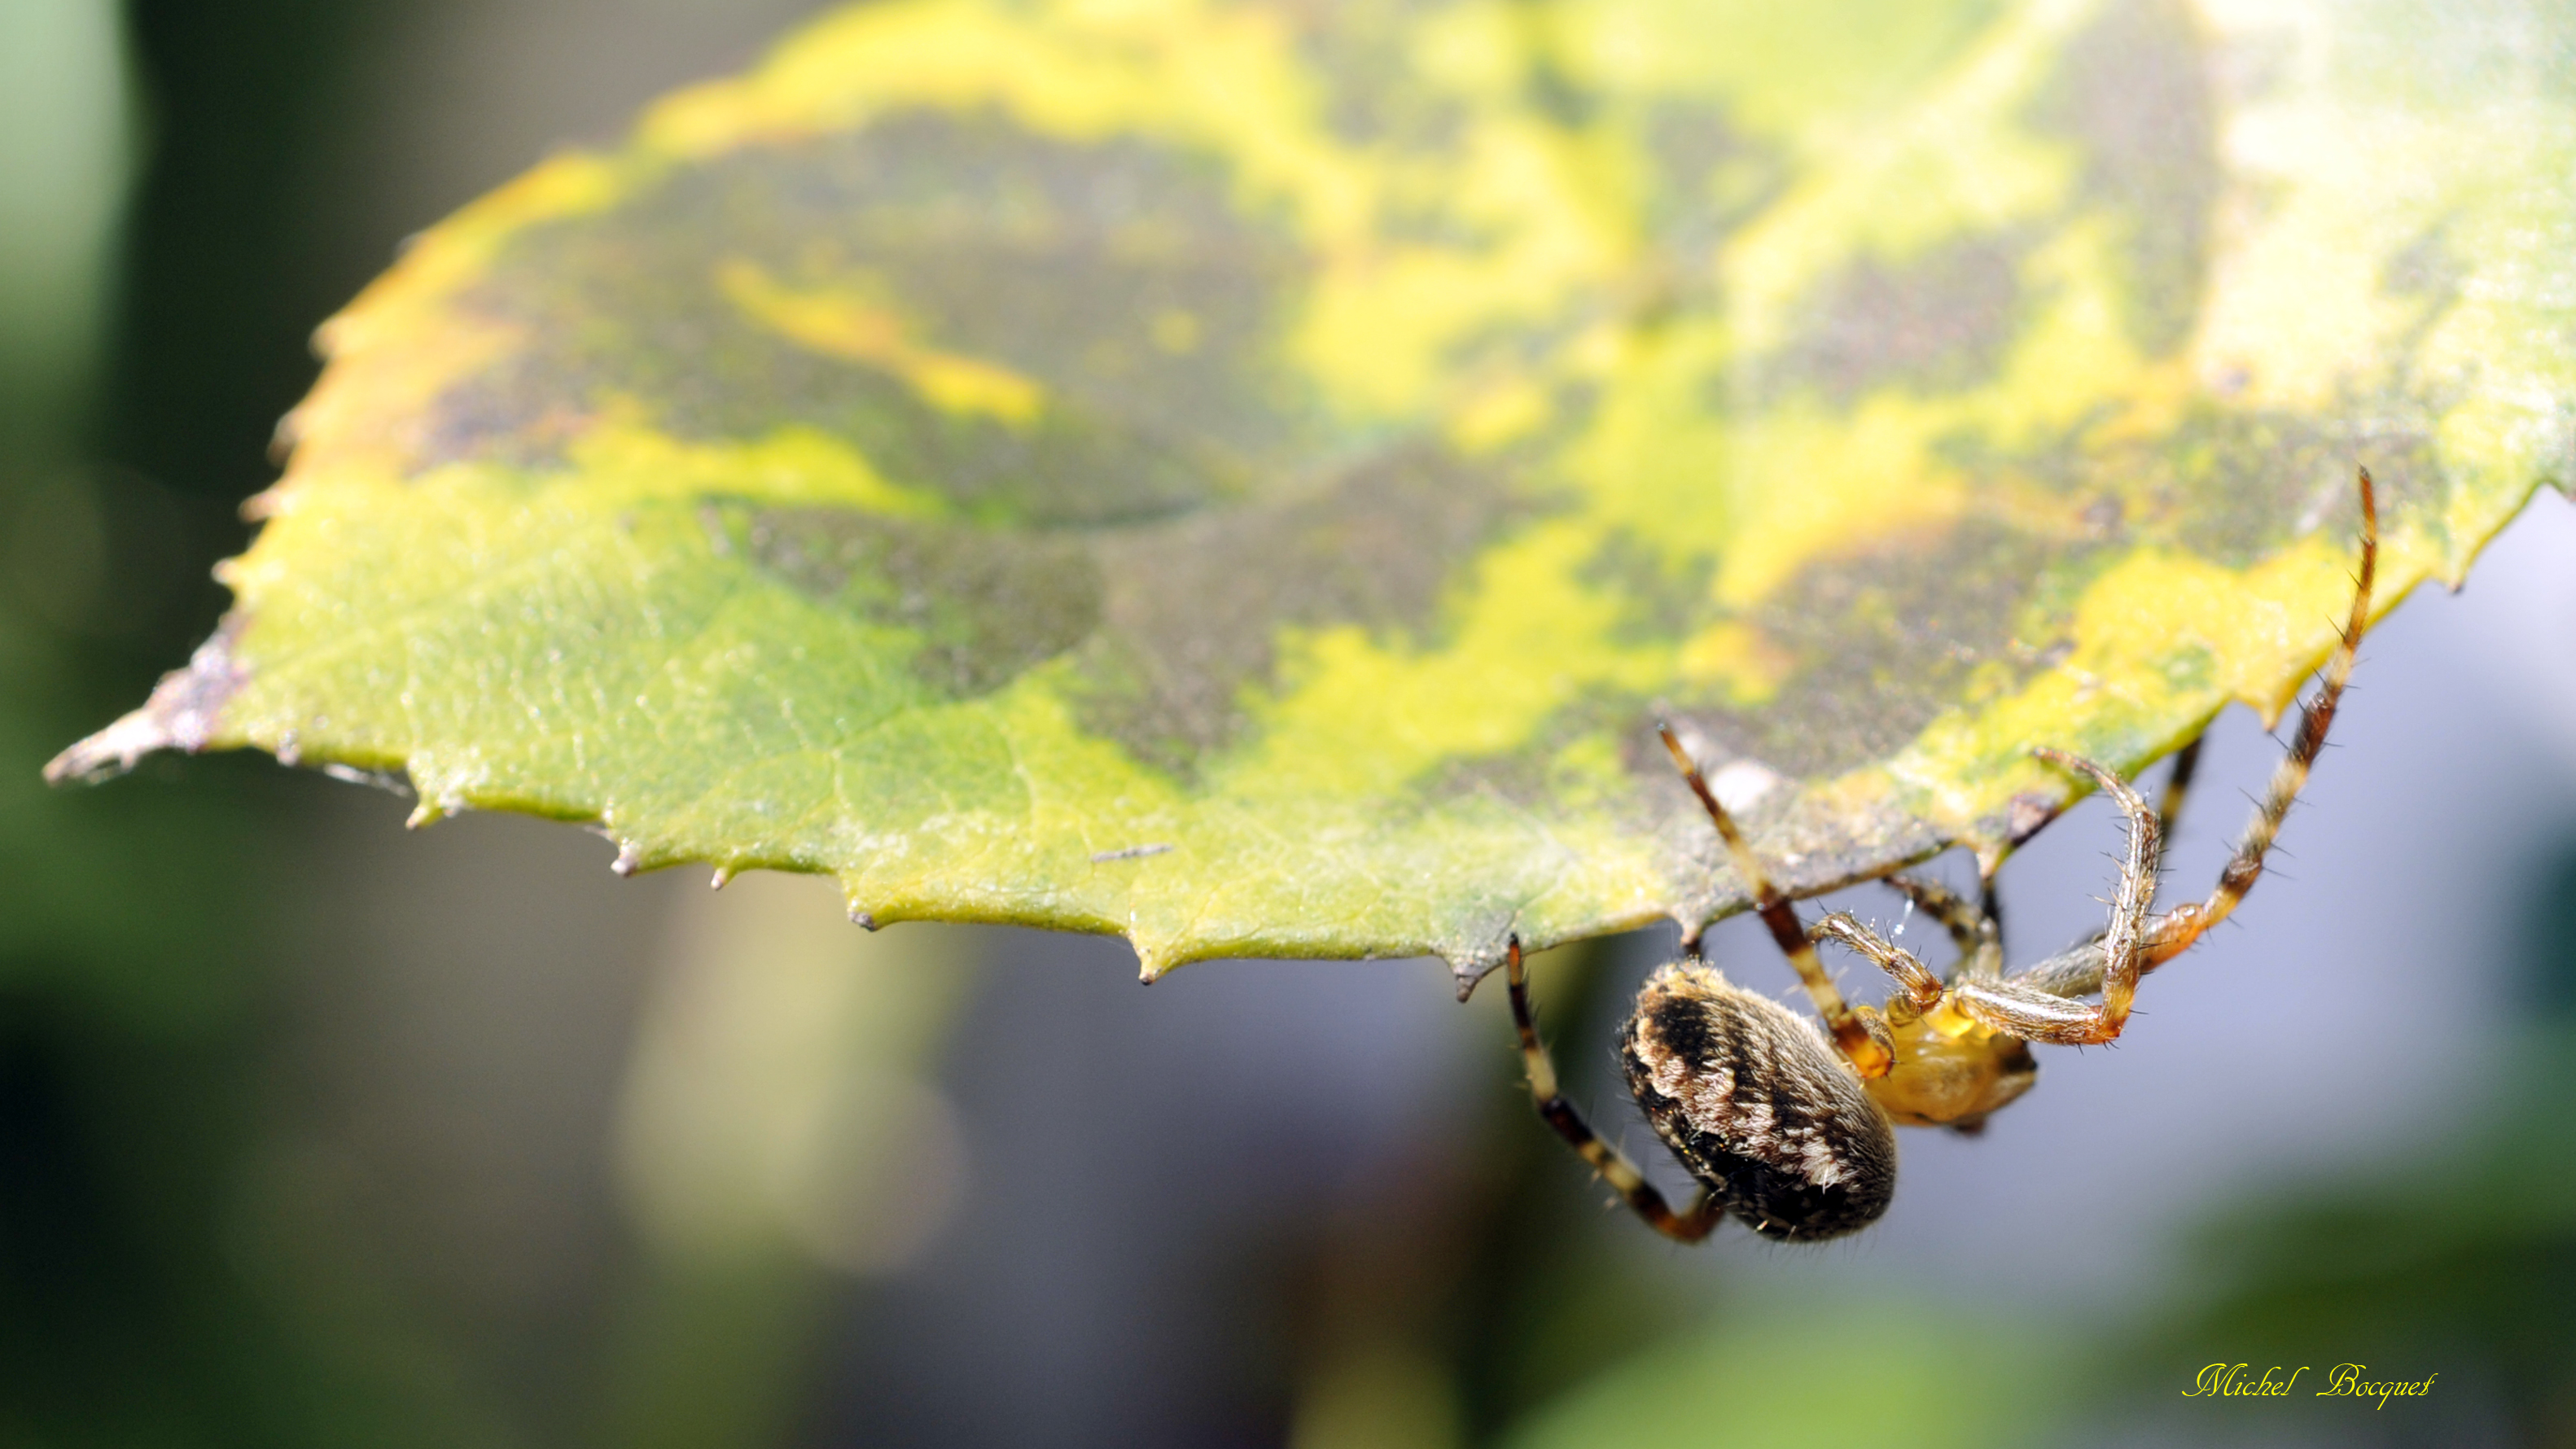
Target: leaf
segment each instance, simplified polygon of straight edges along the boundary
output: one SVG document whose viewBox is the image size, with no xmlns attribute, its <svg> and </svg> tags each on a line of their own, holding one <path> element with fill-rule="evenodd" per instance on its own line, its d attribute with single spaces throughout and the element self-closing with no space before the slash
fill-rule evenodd
<svg viewBox="0 0 2576 1449">
<path fill-rule="evenodd" d="M 1800 894 L 1870 876 L 1962 841 L 1995 856 L 2076 788 L 2027 753 L 2049 743 L 2135 770 L 2237 700 L 2275 714 L 2329 646 L 2354 562 L 2353 466 L 2371 466 L 2386 498 L 2383 608 L 2425 577 L 2453 580 L 2541 479 L 2569 480 L 2576 416 L 2576 21 L 2564 5 L 1816 4 L 1462 0 L 1414 5 L 897 1 L 827 17 L 746 76 L 666 98 L 618 152 L 560 156 L 438 226 L 322 333 L 328 371 L 286 427 L 294 447 L 220 634 L 144 708 L 58 760 L 57 775 L 104 773 L 155 747 L 234 747 L 409 776 L 428 818 L 472 806 L 597 821 L 631 870 L 685 861 L 834 873 L 864 919 L 984 919 L 1127 934 L 1151 973 L 1202 957 L 1441 953 L 1471 980 L 1514 930 L 1533 945 L 1739 908 L 1743 897 L 1651 736 L 1659 716 L 1683 725 Z"/>
</svg>

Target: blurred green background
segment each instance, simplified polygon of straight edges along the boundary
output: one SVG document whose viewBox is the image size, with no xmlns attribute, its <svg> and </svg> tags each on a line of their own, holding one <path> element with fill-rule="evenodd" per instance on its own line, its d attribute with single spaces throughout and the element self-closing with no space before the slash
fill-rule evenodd
<svg viewBox="0 0 2576 1449">
<path fill-rule="evenodd" d="M 1141 992 L 1118 944 L 969 928 L 849 929 L 827 884 L 755 875 L 715 896 L 695 876 L 616 881 L 605 844 L 561 825 L 473 817 L 407 836 L 394 797 L 248 758 L 161 759 L 106 789 L 46 791 L 41 762 L 135 701 L 210 628 L 224 600 L 205 570 L 248 537 L 235 505 L 269 480 L 268 431 L 313 377 L 306 336 L 414 231 L 567 140 L 605 140 L 653 93 L 737 66 L 808 7 L 796 1 L 0 0 L 0 1443 L 39 1445 L 1263 1445 L 2576 1443 L 2576 1134 L 2559 1104 L 2576 1004 L 2576 514 L 2546 494 L 2459 595 L 2419 598 L 2373 636 L 2335 749 L 2284 840 L 2293 856 L 2226 936 L 2157 978 L 2119 1051 L 2047 1054 L 2047 1083 L 1978 1142 L 1911 1133 L 1897 1210 L 1861 1240 L 1791 1251 L 1733 1236 L 1686 1254 L 1619 1217 L 1528 1113 L 1497 992 L 1458 1008 L 1438 963 L 1207 963 Z M 1559 1056 L 1601 1120 L 1644 1145 L 1609 1071 L 1618 1005 L 1671 943 L 1652 934 L 1559 953 L 1539 965 Z M 2113 827 L 2088 805 L 2006 874 L 2019 955 L 2077 932 L 2098 908 Z M 2439 1379 L 2431 1396 L 2386 1404 L 2184 1397 L 2211 1361 Z M 2276 746 L 2238 714 L 2218 726 L 2176 875 L 2210 873 Z M 1737 920 L 1713 947 L 1758 980 L 1766 947 Z"/>
</svg>

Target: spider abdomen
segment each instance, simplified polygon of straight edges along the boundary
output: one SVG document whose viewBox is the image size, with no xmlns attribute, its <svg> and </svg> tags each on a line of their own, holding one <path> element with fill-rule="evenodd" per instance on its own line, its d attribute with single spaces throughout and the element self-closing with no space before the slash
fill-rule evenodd
<svg viewBox="0 0 2576 1449">
<path fill-rule="evenodd" d="M 1813 1023 L 1766 997 L 1734 987 L 1714 970 L 1687 962 L 1662 967 L 1645 985 L 1621 1041 L 1621 1053 L 1631 1090 L 1660 1136 L 1686 1166 L 1740 1220 L 1765 1237 L 1812 1242 L 1867 1227 L 1885 1211 L 1893 1192 L 1896 1152 L 1892 1125 Z"/>
</svg>

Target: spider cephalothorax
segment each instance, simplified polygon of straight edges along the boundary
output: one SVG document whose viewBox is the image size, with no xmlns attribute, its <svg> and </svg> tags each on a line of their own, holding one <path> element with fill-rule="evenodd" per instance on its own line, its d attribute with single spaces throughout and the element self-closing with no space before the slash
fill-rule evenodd
<svg viewBox="0 0 2576 1449">
<path fill-rule="evenodd" d="M 1894 1190 L 1896 1124 L 1973 1131 L 2036 1082 L 2030 1043 L 2092 1045 L 2116 1040 L 2128 1019 L 2139 977 L 2185 950 L 2234 909 L 2261 874 L 2266 853 L 2325 741 L 2369 614 L 2377 540 L 2372 479 L 2361 470 L 2362 548 L 2351 615 L 2264 800 L 2208 899 L 2154 912 L 2160 854 L 2197 760 L 2197 740 L 2179 753 L 2159 811 L 2109 768 L 2053 748 L 2033 752 L 2056 766 L 2091 778 L 2127 816 L 2130 842 L 2105 930 L 2028 969 L 2006 975 L 1991 880 L 1977 905 L 1932 882 L 1897 875 L 1888 881 L 1945 926 L 1959 953 L 1946 978 L 1848 913 L 1836 912 L 1808 927 L 1777 888 L 1671 728 L 1661 735 L 1817 1010 L 1823 1027 L 1689 957 L 1662 967 L 1644 986 L 1620 1044 L 1629 1085 L 1654 1130 L 1702 1187 L 1698 1199 L 1676 1212 L 1617 1150 L 1599 1138 L 1561 1093 L 1531 1012 L 1518 939 L 1507 946 L 1509 991 L 1538 1110 L 1634 1210 L 1667 1236 L 1695 1242 L 1730 1213 L 1767 1238 L 1816 1241 L 1861 1230 L 1882 1215 Z M 1896 986 L 1882 1007 L 1848 1005 L 1818 959 L 1814 942 L 1829 938 L 1870 959 Z"/>
</svg>

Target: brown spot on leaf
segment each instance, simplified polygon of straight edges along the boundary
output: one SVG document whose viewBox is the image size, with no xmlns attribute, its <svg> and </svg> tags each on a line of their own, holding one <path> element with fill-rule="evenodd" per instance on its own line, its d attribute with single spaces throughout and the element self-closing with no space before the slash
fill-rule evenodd
<svg viewBox="0 0 2576 1449">
<path fill-rule="evenodd" d="M 1312 496 L 1098 534 L 1092 544 L 1107 582 L 1104 630 L 1086 650 L 1086 684 L 1077 704 L 1084 727 L 1120 742 L 1139 758 L 1185 776 L 1201 754 L 1230 742 L 1240 730 L 1239 691 L 1271 680 L 1281 630 L 1355 624 L 1379 631 L 1428 633 L 1440 595 L 1454 577 L 1521 509 L 1493 475 L 1425 446 L 1396 451 L 1361 464 Z"/>
<path fill-rule="evenodd" d="M 2202 557 L 2241 567 L 2266 556 L 2300 535 L 2325 527 L 2357 528 L 2359 507 L 2352 489 L 2356 466 L 2368 466 L 2378 483 L 2383 507 L 2437 522 L 2437 510 L 2417 506 L 2440 497 L 2447 487 L 2431 434 L 2433 410 L 2412 399 L 2389 397 L 2379 405 L 2335 410 L 2354 422 L 2339 424 L 2284 412 L 2200 411 L 2145 457 L 2101 460 L 2108 467 L 2127 462 L 2134 479 L 2161 493 L 2176 520 L 2175 540 Z"/>
<path fill-rule="evenodd" d="M 846 509 L 741 509 L 739 549 L 761 569 L 812 596 L 832 602 L 874 621 L 916 631 L 922 641 L 910 661 L 915 676 L 952 697 L 975 697 L 999 688 L 1028 668 L 1073 646 L 1091 633 L 1100 621 L 1103 587 L 1098 567 L 1077 539 L 890 518 Z M 719 541 L 733 534 L 735 520 L 728 519 Z"/>
<path fill-rule="evenodd" d="M 2317 530 L 2348 533 L 2359 525 L 2353 470 L 2368 465 L 2377 481 L 2383 506 L 2439 536 L 2452 479 L 2442 469 L 2432 432 L 2452 401 L 2408 382 L 2349 394 L 2321 416 L 2287 411 L 2234 408 L 2216 400 L 2199 403 L 2168 431 L 2151 439 L 2099 438 L 2080 425 L 2029 452 L 2006 452 L 1966 434 L 1946 440 L 1944 461 L 1972 476 L 2013 476 L 2066 496 L 2076 524 L 2109 545 L 2161 544 L 2239 568 Z"/>
<path fill-rule="evenodd" d="M 1963 238 L 1937 247 L 1898 266 L 1869 257 L 1821 283 L 1803 310 L 1808 326 L 1764 366 L 1767 390 L 1775 394 L 1803 387 L 1815 388 L 1841 407 L 1876 387 L 1899 383 L 1925 391 L 1958 391 L 1988 379 L 2000 364 L 2022 318 L 2019 267 L 2030 238 L 2017 234 Z"/>
<path fill-rule="evenodd" d="M 1279 18 L 1295 29 L 1298 49 L 1308 63 L 1311 80 L 1321 91 L 1323 120 L 1337 137 L 1356 144 L 1447 151 L 1465 134 L 1470 116 L 1464 103 L 1418 83 L 1417 58 L 1412 54 L 1413 30 L 1425 13 L 1438 9 L 1436 0 L 1296 0 L 1278 7 Z"/>
<path fill-rule="evenodd" d="M 464 457 L 544 467 L 606 406 L 641 406 L 650 425 L 688 439 L 755 439 L 800 423 L 849 442 L 885 477 L 941 494 L 963 514 L 985 524 L 1103 524 L 1157 517 L 1245 495 L 1254 479 L 1311 453 L 1322 414 L 1278 349 L 1311 264 L 1280 228 L 1237 211 L 1229 170 L 1216 158 L 1126 136 L 1081 143 L 1037 135 L 994 115 L 900 114 L 862 130 L 678 169 L 657 188 L 615 210 L 540 226 L 515 239 L 459 307 L 520 330 L 524 348 L 439 398 L 417 469 Z M 880 298 L 918 348 L 1034 380 L 1045 400 L 1033 418 L 1013 419 L 943 407 L 889 368 L 799 343 L 750 313 L 720 283 L 728 273 L 769 278 L 784 292 L 847 292 Z M 1194 345 L 1175 351 L 1156 321 L 1187 315 Z"/>
<path fill-rule="evenodd" d="M 1674 839 L 1704 864 L 1684 914 L 1698 920 L 1743 906 L 1701 808 L 1683 785 L 1654 732 L 1658 719 L 1675 722 L 1707 772 L 1748 760 L 1782 776 L 1815 783 L 1885 760 L 1966 695 L 1969 675 L 1986 670 L 2009 689 L 2054 665 L 2063 653 L 2049 634 L 2113 551 L 2076 531 L 2053 539 L 1989 519 L 1970 519 L 1935 542 L 1918 536 L 1812 564 L 1743 620 L 1797 662 L 1776 698 L 1748 711 L 1711 699 L 1649 699 L 1603 692 L 1573 702 L 1541 724 L 1528 743 L 1510 752 L 1448 761 L 1416 789 L 1420 809 L 1475 793 L 1542 810 L 1569 787 L 1559 762 L 1569 746 L 1607 734 L 1620 742 L 1623 765 L 1646 788 L 1618 803 L 1631 829 Z M 1801 897 L 1875 876 L 1949 843 L 1931 826 L 1897 808 L 1843 800 L 1824 805 L 1784 790 L 1747 813 L 1746 824 L 1783 889 Z M 1622 629 L 1676 637 L 1689 570 L 1658 576 L 1633 544 L 1612 537 L 1592 562 L 1593 581 L 1606 588 L 1623 579 L 1630 605 Z"/>
<path fill-rule="evenodd" d="M 2086 204 L 2118 211 L 2125 219 L 2121 242 L 2131 270 L 2130 331 L 2149 355 L 2166 355 L 2182 345 L 2191 330 L 2205 284 L 2211 217 L 2224 179 L 2217 155 L 2217 125 L 2203 37 L 2181 0 L 2138 0 L 2112 6 L 2067 45 L 2057 76 L 2042 90 L 2034 119 L 2050 133 L 2072 135 L 2086 148 L 2080 193 Z"/>
<path fill-rule="evenodd" d="M 915 675 L 955 698 L 992 692 L 1037 663 L 1079 647 L 1079 678 L 1067 684 L 1084 727 L 1177 774 L 1189 774 L 1201 754 L 1229 743 L 1241 728 L 1239 692 L 1272 681 L 1281 630 L 1355 624 L 1375 631 L 1426 636 L 1435 624 L 1440 594 L 1511 518 L 1525 511 L 1491 474 L 1431 448 L 1398 449 L 1357 466 L 1314 494 L 1126 528 L 1027 530 L 901 519 L 845 508 L 761 508 L 741 500 L 710 500 L 699 510 L 714 552 L 742 556 L 780 583 L 876 622 L 916 631 L 923 641 L 911 661 Z"/>
<path fill-rule="evenodd" d="M 1716 558 L 1706 553 L 1675 560 L 1635 530 L 1622 526 L 1611 530 L 1576 575 L 1589 588 L 1618 602 L 1620 609 L 1609 636 L 1618 642 L 1679 641 L 1706 622 Z"/>
<path fill-rule="evenodd" d="M 2041 640 L 2024 638 L 2061 597 L 2069 603 L 2093 568 L 2097 546 L 2089 539 L 2050 540 L 1991 520 L 1970 519 L 1933 546 L 1918 538 L 1893 541 L 1881 549 L 1814 563 L 1745 617 L 1797 663 L 1778 695 L 1756 711 L 1737 711 L 1712 703 L 1685 704 L 1678 712 L 1733 755 L 1753 756 L 1788 774 L 1812 780 L 1886 759 L 1965 695 L 1969 674 L 1998 664 L 2015 681 L 2038 672 Z"/>
<path fill-rule="evenodd" d="M 1705 100 L 1660 96 L 1651 102 L 1642 120 L 1642 141 L 1654 178 L 1644 199 L 1649 229 L 1668 252 L 1690 264 L 1701 263 L 1729 233 L 1786 190 L 1791 170 L 1781 152 L 1737 129 L 1725 107 Z"/>
</svg>

